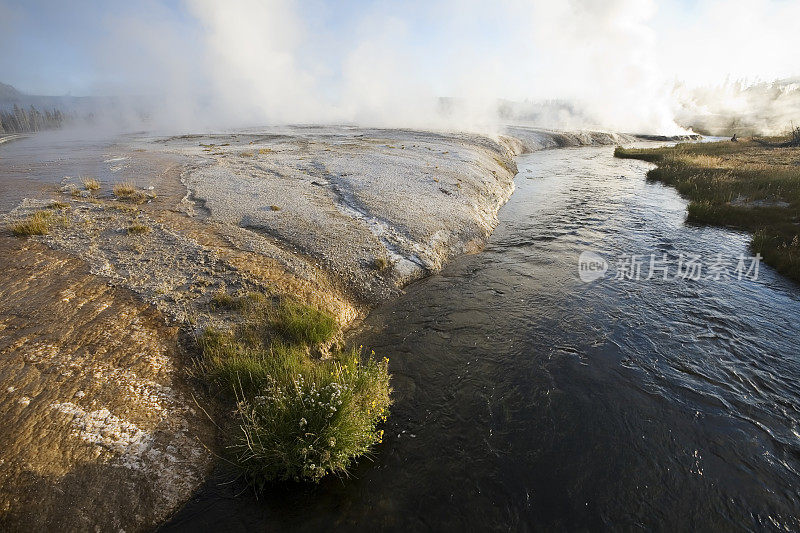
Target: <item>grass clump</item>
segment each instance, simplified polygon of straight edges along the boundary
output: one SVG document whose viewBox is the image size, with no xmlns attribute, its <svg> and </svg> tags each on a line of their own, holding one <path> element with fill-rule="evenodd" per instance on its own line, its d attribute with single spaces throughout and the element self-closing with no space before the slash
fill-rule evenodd
<svg viewBox="0 0 800 533">
<path fill-rule="evenodd" d="M 138 214 L 139 208 L 134 206 L 123 204 L 117 204 L 110 207 L 117 211 L 131 215 Z"/>
<path fill-rule="evenodd" d="M 688 220 L 693 223 L 726 226 L 753 232 L 754 236 L 751 246 L 754 253 L 760 253 L 765 262 L 773 266 L 780 272 L 796 280 L 800 280 L 800 248 L 796 244 L 800 238 L 800 167 L 796 164 L 800 156 L 800 147 L 794 147 L 793 136 L 787 140 L 776 139 L 769 144 L 746 139 L 735 142 L 697 143 L 650 149 L 626 149 L 619 147 L 615 150 L 615 157 L 639 159 L 659 165 L 648 172 L 648 178 L 675 187 L 681 195 L 689 199 Z"/>
<path fill-rule="evenodd" d="M 380 256 L 374 258 L 371 264 L 373 269 L 379 272 L 385 273 L 394 267 L 394 263 L 385 257 Z"/>
<path fill-rule="evenodd" d="M 148 196 L 140 191 L 136 191 L 126 199 L 133 204 L 142 204 L 148 202 Z"/>
<path fill-rule="evenodd" d="M 263 320 L 264 318 L 271 309 L 271 302 L 267 296 L 261 293 L 256 292 L 252 292 L 237 296 L 233 295 L 222 289 L 220 289 L 212 295 L 209 303 L 212 309 L 223 309 L 239 311 L 251 320 Z"/>
<path fill-rule="evenodd" d="M 119 183 L 113 187 L 113 193 L 117 198 L 118 200 L 132 202 L 130 203 L 141 204 L 146 202 L 148 198 L 144 193 L 138 190 L 131 184 L 126 182 L 127 183 Z"/>
<path fill-rule="evenodd" d="M 143 224 L 138 223 L 134 223 L 127 227 L 127 234 L 134 235 L 139 235 L 148 233 L 151 231 L 151 227 Z"/>
<path fill-rule="evenodd" d="M 220 391 L 223 398 L 235 405 L 230 425 L 236 429 L 228 433 L 228 449 L 236 466 L 249 482 L 259 489 L 273 481 L 282 480 L 318 481 L 327 474 L 346 475 L 348 467 L 358 457 L 371 453 L 372 448 L 382 440 L 383 432 L 377 425 L 387 417 L 390 400 L 388 361 L 361 357 L 360 350 L 336 351 L 327 359 L 318 359 L 311 356 L 307 345 L 301 342 L 272 342 L 268 330 L 275 322 L 275 314 L 268 312 L 271 299 L 249 295 L 234 297 L 221 291 L 215 298 L 218 304 L 241 310 L 246 321 L 229 332 L 208 327 L 199 340 L 202 356 L 200 367 L 202 375 Z M 299 317 L 306 319 L 315 314 L 299 311 L 303 306 L 295 304 L 289 309 L 284 301 L 277 315 L 291 322 Z"/>
<path fill-rule="evenodd" d="M 236 307 L 237 299 L 233 296 L 223 290 L 219 290 L 213 294 L 209 303 L 213 309 L 235 309 Z"/>
<path fill-rule="evenodd" d="M 126 182 L 116 184 L 113 188 L 113 194 L 119 198 L 124 198 L 129 197 L 135 193 L 137 189 L 130 183 Z"/>
<path fill-rule="evenodd" d="M 92 178 L 84 178 L 82 181 L 84 188 L 89 191 L 95 191 L 100 190 L 101 186 L 100 182 L 96 179 Z"/>
<path fill-rule="evenodd" d="M 13 234 L 18 237 L 25 237 L 35 235 L 46 235 L 50 230 L 52 222 L 52 213 L 48 211 L 38 211 L 24 219 L 11 224 L 10 228 Z"/>
<path fill-rule="evenodd" d="M 283 301 L 274 312 L 270 313 L 270 326 L 289 341 L 294 343 L 314 345 L 323 343 L 331 340 L 338 330 L 334 317 L 328 313 L 309 306 L 290 301 Z"/>
</svg>

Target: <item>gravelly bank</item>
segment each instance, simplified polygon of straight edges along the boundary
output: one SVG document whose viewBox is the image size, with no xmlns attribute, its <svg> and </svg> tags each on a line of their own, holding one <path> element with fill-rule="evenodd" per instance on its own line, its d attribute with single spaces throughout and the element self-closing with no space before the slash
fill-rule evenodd
<svg viewBox="0 0 800 533">
<path fill-rule="evenodd" d="M 65 177 L 48 200 L 27 201 L 0 219 L 9 224 L 49 206 L 55 221 L 49 234 L 18 242 L 5 235 L 7 247 L 22 258 L 35 245 L 41 261 L 0 272 L 0 285 L 12 297 L 35 301 L 49 311 L 27 316 L 17 307 L 0 308 L 0 353 L 10 353 L 0 370 L 3 427 L 23 429 L 7 433 L 0 460 L 4 483 L 0 502 L 16 526 L 58 525 L 63 531 L 110 525 L 130 531 L 148 529 L 172 511 L 200 485 L 211 455 L 199 442 L 208 442 L 208 424 L 197 423 L 197 412 L 181 378 L 184 368 L 175 348 L 177 330 L 156 327 L 160 320 L 195 331 L 212 322 L 236 320 L 224 313 L 209 313 L 209 299 L 218 291 L 262 291 L 292 297 L 332 311 L 344 327 L 379 300 L 395 295 L 406 283 L 437 270 L 453 255 L 479 250 L 495 226 L 498 211 L 514 190 L 515 154 L 546 148 L 627 142 L 632 138 L 604 133 L 565 133 L 512 127 L 499 136 L 339 127 L 288 127 L 248 133 L 129 139 L 109 149 L 104 162 L 109 172 L 96 192 L 85 191 L 77 177 Z M 38 292 L 39 266 L 66 257 L 82 259 L 90 269 L 61 279 L 50 295 Z M 94 340 L 92 352 L 81 351 L 82 339 L 99 327 L 88 303 L 102 286 L 109 286 L 109 305 L 125 311 L 105 318 L 103 335 Z M 122 202 L 112 192 L 115 182 L 131 181 L 143 203 Z M 169 402 L 152 411 L 140 392 L 156 383 Z M 164 365 L 132 367 L 144 346 L 152 346 Z M 107 373 L 90 370 L 127 364 L 126 380 L 108 383 Z M 86 360 L 69 368 L 76 376 L 63 379 L 64 355 L 74 351 Z M 75 310 L 65 296 L 73 285 L 90 287 Z M 144 315 L 149 327 L 136 329 L 136 342 L 127 342 L 129 324 Z M 139 297 L 141 309 L 123 302 L 126 290 Z M 78 329 L 69 335 L 58 333 L 66 323 Z M 11 385 L 15 375 L 25 376 L 24 386 Z M 58 446 L 61 453 L 30 453 Z M 180 454 L 168 446 L 168 442 L 182 442 Z"/>
</svg>

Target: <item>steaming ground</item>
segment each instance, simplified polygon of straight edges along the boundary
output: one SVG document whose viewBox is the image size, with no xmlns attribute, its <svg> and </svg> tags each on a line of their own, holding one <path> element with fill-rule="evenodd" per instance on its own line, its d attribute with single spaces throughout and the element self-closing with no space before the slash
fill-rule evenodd
<svg viewBox="0 0 800 533">
<path fill-rule="evenodd" d="M 2 524 L 23 531 L 57 523 L 61 531 L 108 527 L 129 530 L 151 529 L 199 488 L 212 455 L 203 443 L 211 442 L 194 400 L 211 413 L 200 390 L 186 390 L 187 360 L 176 347 L 178 327 L 188 335 L 209 324 L 228 326 L 234 318 L 209 311 L 209 301 L 216 292 L 257 291 L 287 296 L 330 310 L 344 326 L 376 303 L 398 293 L 406 283 L 437 270 L 453 255 L 479 250 L 495 226 L 499 209 L 514 191 L 514 155 L 548 147 L 625 142 L 632 139 L 607 133 L 571 134 L 516 128 L 496 138 L 464 134 L 312 126 L 235 134 L 131 139 L 101 151 L 100 190 L 88 193 L 77 176 L 62 176 L 35 200 L 28 200 L 1 218 L 9 223 L 48 207 L 55 219 L 49 235 L 24 240 L 1 237 L 16 266 L 0 273 L 0 295 L 13 304 L 0 307 L 0 373 L 3 427 L 15 430 L 4 434 L 0 457 Z M 120 181 L 131 181 L 142 204 L 118 200 L 111 189 Z M 0 179 L 14 183 L 19 177 L 0 173 Z M 56 177 L 53 162 L 41 171 Z M 30 153 L 21 139 L 18 153 Z M 58 273 L 63 264 L 71 265 L 69 272 Z M 18 168 L 35 168 L 17 161 Z"/>
</svg>

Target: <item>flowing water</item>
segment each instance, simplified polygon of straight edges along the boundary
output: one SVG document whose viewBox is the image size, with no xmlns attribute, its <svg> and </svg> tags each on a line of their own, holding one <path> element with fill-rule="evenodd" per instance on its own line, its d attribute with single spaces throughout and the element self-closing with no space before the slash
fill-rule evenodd
<svg viewBox="0 0 800 533">
<path fill-rule="evenodd" d="M 362 530 L 529 530 L 559 528 L 682 529 L 800 529 L 800 324 L 800 288 L 763 265 L 756 280 L 614 280 L 612 269 L 604 279 L 585 284 L 578 277 L 578 255 L 590 249 L 610 259 L 625 254 L 749 255 L 747 235 L 723 229 L 685 225 L 686 203 L 672 189 L 645 181 L 646 163 L 612 158 L 612 147 L 548 150 L 519 158 L 516 193 L 500 213 L 500 224 L 483 253 L 457 258 L 440 274 L 410 286 L 404 296 L 372 312 L 355 341 L 390 357 L 395 399 L 385 438 L 373 461 L 361 461 L 348 480 L 329 479 L 317 486 L 281 485 L 257 499 L 237 485 L 214 479 L 164 529 L 311 530 L 338 527 Z"/>
</svg>

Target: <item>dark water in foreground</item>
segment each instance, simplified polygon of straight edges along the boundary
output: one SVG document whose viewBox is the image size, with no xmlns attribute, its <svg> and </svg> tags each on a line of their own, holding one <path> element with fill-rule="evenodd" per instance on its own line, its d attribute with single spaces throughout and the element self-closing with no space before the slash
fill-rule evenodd
<svg viewBox="0 0 800 533">
<path fill-rule="evenodd" d="M 236 485 L 214 481 L 169 524 L 166 529 L 282 530 L 377 529 L 406 530 L 671 529 L 800 529 L 800 288 L 762 267 L 758 281 L 580 281 L 577 274 L 578 254 L 589 249 L 611 258 L 621 254 L 686 253 L 734 256 L 746 252 L 747 236 L 726 230 L 685 226 L 685 204 L 672 189 L 645 182 L 646 163 L 613 159 L 611 147 L 542 151 L 519 159 L 518 189 L 501 212 L 501 223 L 483 254 L 459 258 L 438 275 L 411 286 L 403 297 L 373 312 L 356 341 L 391 357 L 395 404 L 386 428 L 388 436 L 373 462 L 361 461 L 350 480 L 327 480 L 317 487 L 279 486 L 257 500 Z"/>
</svg>

